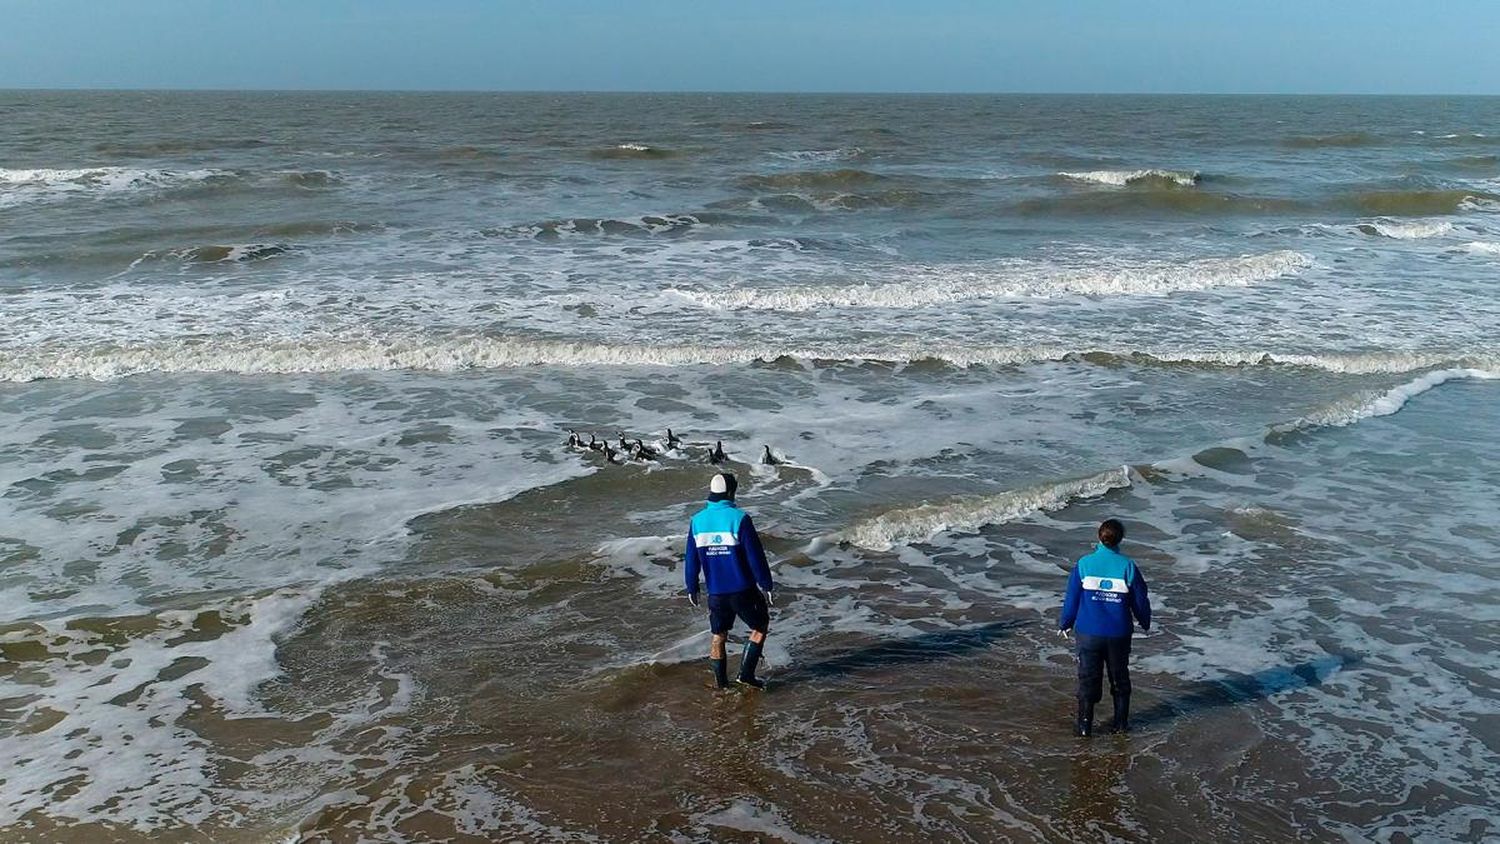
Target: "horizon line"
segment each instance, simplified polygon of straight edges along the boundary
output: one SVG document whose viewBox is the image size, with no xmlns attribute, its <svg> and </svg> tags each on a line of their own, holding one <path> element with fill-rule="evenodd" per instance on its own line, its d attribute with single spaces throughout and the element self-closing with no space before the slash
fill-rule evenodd
<svg viewBox="0 0 1500 844">
<path fill-rule="evenodd" d="M 1205 91 L 1088 91 L 1076 90 L 1030 91 L 1022 90 L 990 91 L 896 90 L 889 91 L 732 89 L 710 90 L 664 89 L 566 89 L 486 88 L 376 88 L 334 87 L 328 88 L 182 87 L 0 86 L 0 92 L 85 93 L 147 93 L 348 94 L 440 94 L 665 95 L 834 96 L 1088 96 L 1111 97 L 1482 97 L 1500 97 L 1500 93 L 1416 92 L 1332 92 L 1304 91 L 1300 92 L 1252 91 L 1215 92 Z"/>
</svg>

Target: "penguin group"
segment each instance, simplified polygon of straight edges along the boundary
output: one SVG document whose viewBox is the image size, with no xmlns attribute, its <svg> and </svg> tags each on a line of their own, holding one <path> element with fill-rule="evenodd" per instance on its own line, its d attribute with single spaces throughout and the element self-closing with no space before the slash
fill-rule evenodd
<svg viewBox="0 0 1500 844">
<path fill-rule="evenodd" d="M 595 434 L 589 433 L 586 440 L 577 430 L 569 429 L 566 444 L 569 449 L 599 454 L 608 465 L 625 465 L 629 462 L 647 463 L 656 462 L 668 456 L 690 457 L 695 453 L 702 454 L 705 461 L 713 465 L 721 465 L 731 460 L 721 440 L 716 440 L 711 448 L 690 446 L 670 428 L 666 428 L 665 439 L 649 445 L 639 436 L 630 439 L 623 431 L 618 431 L 614 440 L 599 440 Z M 789 463 L 784 457 L 777 456 L 768 445 L 763 445 L 763 453 L 759 461 L 762 465 L 779 466 Z"/>
</svg>

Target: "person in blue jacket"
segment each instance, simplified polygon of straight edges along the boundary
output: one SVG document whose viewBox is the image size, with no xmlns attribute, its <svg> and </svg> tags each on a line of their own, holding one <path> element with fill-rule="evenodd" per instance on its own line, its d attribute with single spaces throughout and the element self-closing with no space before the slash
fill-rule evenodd
<svg viewBox="0 0 1500 844">
<path fill-rule="evenodd" d="M 1089 736 L 1093 729 L 1094 707 L 1102 698 L 1102 673 L 1107 669 L 1114 709 L 1113 729 L 1118 732 L 1128 731 L 1129 700 L 1131 691 L 1128 663 L 1133 629 L 1132 618 L 1146 631 L 1150 630 L 1151 610 L 1146 581 L 1132 559 L 1120 553 L 1119 546 L 1125 535 L 1123 523 L 1109 518 L 1098 527 L 1099 543 L 1095 551 L 1079 560 L 1071 573 L 1059 621 L 1059 634 L 1066 637 L 1069 629 L 1075 629 L 1078 661 L 1077 714 L 1076 732 L 1080 736 Z"/>
<path fill-rule="evenodd" d="M 773 604 L 774 582 L 756 530 L 749 516 L 733 504 L 738 481 L 729 473 L 718 473 L 711 479 L 707 504 L 691 520 L 685 551 L 685 583 L 687 597 L 694 607 L 699 606 L 699 577 L 701 572 L 707 586 L 711 636 L 710 661 L 716 685 L 720 688 L 728 688 L 726 654 L 727 635 L 737 618 L 745 622 L 750 631 L 737 678 L 738 683 L 759 690 L 765 685 L 755 674 L 769 626 L 769 606 Z"/>
</svg>

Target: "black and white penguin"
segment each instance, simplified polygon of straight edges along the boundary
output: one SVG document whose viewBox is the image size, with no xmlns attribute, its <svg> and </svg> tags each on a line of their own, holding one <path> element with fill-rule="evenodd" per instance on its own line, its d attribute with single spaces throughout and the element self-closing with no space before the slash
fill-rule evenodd
<svg viewBox="0 0 1500 844">
<path fill-rule="evenodd" d="M 721 464 L 727 460 L 727 456 L 722 445 L 722 441 L 716 441 L 715 449 L 711 451 L 708 459 L 711 464 Z"/>
<path fill-rule="evenodd" d="M 764 452 L 760 462 L 764 465 L 776 466 L 783 465 L 785 461 L 775 456 L 768 445 L 763 445 Z"/>
</svg>

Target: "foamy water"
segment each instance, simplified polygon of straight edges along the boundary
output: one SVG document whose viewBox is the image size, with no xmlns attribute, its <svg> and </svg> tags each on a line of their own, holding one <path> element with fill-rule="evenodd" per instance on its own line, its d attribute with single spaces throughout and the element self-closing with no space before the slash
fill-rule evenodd
<svg viewBox="0 0 1500 844">
<path fill-rule="evenodd" d="M 1494 450 L 1500 357 L 1491 100 L 298 95 L 36 93 L 0 96 L 19 132 L 0 139 L 0 656 L 1 837 L 41 840 L 699 840 L 728 835 L 786 841 L 1212 838 L 1232 824 L 1245 839 L 1460 840 L 1493 836 L 1494 592 Z M 708 478 L 713 444 L 727 450 L 780 581 L 762 698 L 704 691 L 704 618 L 681 597 L 680 538 Z M 1051 630 L 1068 570 L 1103 517 L 1123 517 L 1155 602 L 1158 631 L 1135 642 L 1137 734 L 1083 745 L 1067 736 L 1073 660 Z M 639 438 L 661 455 L 620 465 L 565 443 L 570 431 L 611 443 Z M 73 130 L 22 144 L 31 130 L 66 112 Z"/>
</svg>

